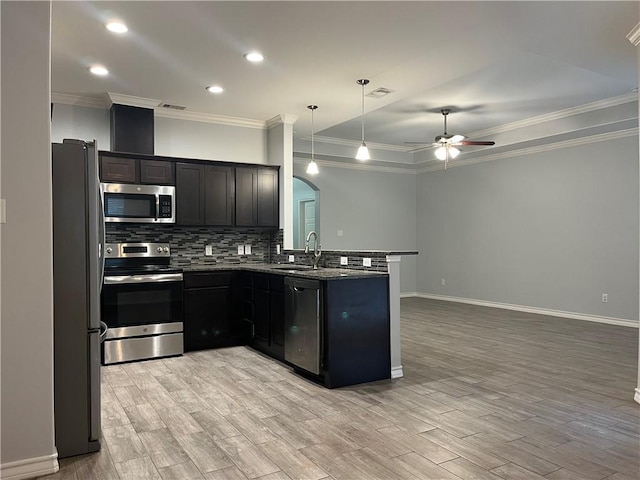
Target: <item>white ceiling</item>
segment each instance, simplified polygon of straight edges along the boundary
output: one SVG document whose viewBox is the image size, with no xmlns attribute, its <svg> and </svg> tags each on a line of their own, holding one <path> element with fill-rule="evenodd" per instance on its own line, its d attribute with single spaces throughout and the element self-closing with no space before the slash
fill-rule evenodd
<svg viewBox="0 0 640 480">
<path fill-rule="evenodd" d="M 329 2 L 325 1 L 305 2 L 170 2 L 53 2 L 52 25 L 52 92 L 104 99 L 106 91 L 186 106 L 188 111 L 265 121 L 278 114 L 297 115 L 296 136 L 310 135 L 310 115 L 307 104 L 318 104 L 315 114 L 316 135 L 356 141 L 360 138 L 360 87 L 354 82 L 361 77 L 371 79 L 367 92 L 382 86 L 395 91 L 381 99 L 366 97 L 366 142 L 403 146 L 405 141 L 430 141 L 442 131 L 441 107 L 450 107 L 449 132 L 469 134 L 535 116 L 630 93 L 637 84 L 636 49 L 625 37 L 640 20 L 640 2 L 518 2 Z M 119 17 L 129 26 L 129 33 L 119 36 L 105 30 L 104 21 Z M 266 56 L 264 64 L 246 63 L 242 54 L 256 48 Z M 103 63 L 112 73 L 107 77 L 95 77 L 86 70 L 93 63 Z M 226 89 L 222 95 L 212 95 L 204 90 L 210 84 L 220 84 Z"/>
</svg>

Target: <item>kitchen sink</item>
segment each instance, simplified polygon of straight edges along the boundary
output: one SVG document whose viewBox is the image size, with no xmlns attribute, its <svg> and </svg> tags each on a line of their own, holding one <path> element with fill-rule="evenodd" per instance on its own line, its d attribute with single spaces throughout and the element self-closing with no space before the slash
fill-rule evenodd
<svg viewBox="0 0 640 480">
<path fill-rule="evenodd" d="M 313 270 L 313 266 L 307 265 L 285 264 L 281 264 L 271 267 L 271 268 L 275 270 L 300 271 L 303 270 Z"/>
</svg>

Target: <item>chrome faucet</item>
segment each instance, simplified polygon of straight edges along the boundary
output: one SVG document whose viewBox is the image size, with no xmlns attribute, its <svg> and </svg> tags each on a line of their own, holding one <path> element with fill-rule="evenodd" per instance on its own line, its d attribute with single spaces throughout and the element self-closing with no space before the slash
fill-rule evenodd
<svg viewBox="0 0 640 480">
<path fill-rule="evenodd" d="M 305 254 L 308 254 L 310 251 L 310 240 L 313 235 L 314 239 L 314 251 L 313 270 L 318 269 L 318 264 L 320 259 L 321 253 L 321 246 L 319 243 L 319 239 L 317 233 L 314 231 L 310 231 L 306 238 L 305 245 Z"/>
</svg>

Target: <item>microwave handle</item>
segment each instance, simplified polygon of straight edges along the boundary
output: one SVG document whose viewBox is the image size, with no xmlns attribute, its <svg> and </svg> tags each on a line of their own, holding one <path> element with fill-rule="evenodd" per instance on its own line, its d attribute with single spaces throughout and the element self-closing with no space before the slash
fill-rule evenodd
<svg viewBox="0 0 640 480">
<path fill-rule="evenodd" d="M 155 194 L 155 201 L 156 207 L 155 216 L 155 220 L 157 221 L 159 217 L 160 209 L 160 198 L 159 194 Z"/>
</svg>

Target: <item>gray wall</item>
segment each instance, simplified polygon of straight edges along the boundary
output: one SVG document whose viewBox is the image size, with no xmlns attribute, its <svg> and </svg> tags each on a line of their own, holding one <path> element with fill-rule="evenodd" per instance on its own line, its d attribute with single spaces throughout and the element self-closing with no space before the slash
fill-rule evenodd
<svg viewBox="0 0 640 480">
<path fill-rule="evenodd" d="M 579 146 L 423 174 L 418 177 L 417 213 L 418 258 L 417 285 L 419 292 L 638 321 L 638 137 L 632 137 Z M 610 303 L 601 303 L 601 293 L 608 293 Z"/>
<path fill-rule="evenodd" d="M 30 460 L 38 459 L 52 467 L 55 463 L 53 403 L 53 349 L 52 244 L 49 50 L 50 46 L 50 2 L 0 2 L 2 96 L 1 195 L 6 201 L 7 222 L 0 227 L 2 251 L 1 274 L 1 393 L 1 459 L 4 476 L 8 462 L 25 461 L 28 470 Z"/>
<path fill-rule="evenodd" d="M 294 175 L 308 180 L 318 187 L 320 194 L 321 236 L 320 243 L 325 250 L 416 250 L 416 176 L 409 174 L 399 174 L 360 169 L 339 168 L 320 165 L 320 175 L 310 176 L 306 174 L 306 161 L 294 162 Z M 401 268 L 401 292 L 415 292 L 415 256 L 402 257 Z M 336 236 L 338 229 L 343 231 L 343 237 Z"/>
<path fill-rule="evenodd" d="M 155 117 L 155 155 L 261 164 L 266 163 L 266 129 L 254 128 L 161 117 Z M 110 150 L 110 114 L 108 109 L 55 104 L 51 124 L 51 137 L 53 142 L 59 142 L 66 138 L 77 138 L 85 140 L 97 139 L 99 150 Z"/>
</svg>

